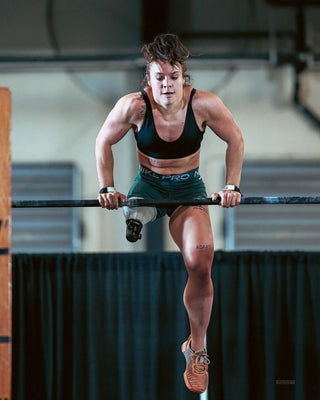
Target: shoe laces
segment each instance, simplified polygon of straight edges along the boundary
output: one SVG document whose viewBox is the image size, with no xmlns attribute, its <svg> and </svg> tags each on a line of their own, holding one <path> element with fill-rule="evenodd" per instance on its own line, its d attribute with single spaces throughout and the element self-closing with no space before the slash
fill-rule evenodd
<svg viewBox="0 0 320 400">
<path fill-rule="evenodd" d="M 190 355 L 190 359 L 192 362 L 193 366 L 193 370 L 198 374 L 203 374 L 206 372 L 207 368 L 207 367 L 210 363 L 210 361 L 206 351 L 197 351 L 199 352 L 194 352 Z"/>
</svg>

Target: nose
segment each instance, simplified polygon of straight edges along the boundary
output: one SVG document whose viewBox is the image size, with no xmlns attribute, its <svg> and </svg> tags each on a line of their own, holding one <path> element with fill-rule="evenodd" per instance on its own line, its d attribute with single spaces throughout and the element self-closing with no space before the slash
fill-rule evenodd
<svg viewBox="0 0 320 400">
<path fill-rule="evenodd" d="M 168 78 L 170 77 L 165 77 L 163 81 L 163 87 L 171 87 L 172 85 L 172 83 L 170 79 Z"/>
</svg>

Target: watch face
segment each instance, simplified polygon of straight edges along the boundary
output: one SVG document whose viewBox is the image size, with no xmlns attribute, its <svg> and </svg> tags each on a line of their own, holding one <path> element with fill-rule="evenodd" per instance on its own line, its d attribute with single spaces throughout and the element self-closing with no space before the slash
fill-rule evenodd
<svg viewBox="0 0 320 400">
<path fill-rule="evenodd" d="M 241 193 L 240 188 L 239 188 L 235 185 L 226 185 L 224 189 L 225 190 L 231 190 L 235 191 L 239 193 Z"/>
</svg>

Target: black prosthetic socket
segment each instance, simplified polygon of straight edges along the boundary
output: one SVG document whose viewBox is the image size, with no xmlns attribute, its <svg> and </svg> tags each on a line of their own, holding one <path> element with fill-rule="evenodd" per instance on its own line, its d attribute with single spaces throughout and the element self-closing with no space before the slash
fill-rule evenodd
<svg viewBox="0 0 320 400">
<path fill-rule="evenodd" d="M 140 233 L 143 226 L 143 224 L 137 219 L 128 219 L 126 222 L 127 226 L 126 233 L 126 237 L 129 242 L 135 242 L 142 237 L 141 233 Z"/>
</svg>

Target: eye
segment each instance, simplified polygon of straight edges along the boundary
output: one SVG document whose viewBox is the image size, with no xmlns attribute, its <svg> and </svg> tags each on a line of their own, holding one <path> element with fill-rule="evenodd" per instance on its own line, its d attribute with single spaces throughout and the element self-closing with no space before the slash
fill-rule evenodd
<svg viewBox="0 0 320 400">
<path fill-rule="evenodd" d="M 178 76 L 172 76 L 172 80 L 177 80 L 178 78 Z"/>
<path fill-rule="evenodd" d="M 156 80 L 161 81 L 164 79 L 162 76 L 158 76 L 157 75 Z"/>
</svg>

